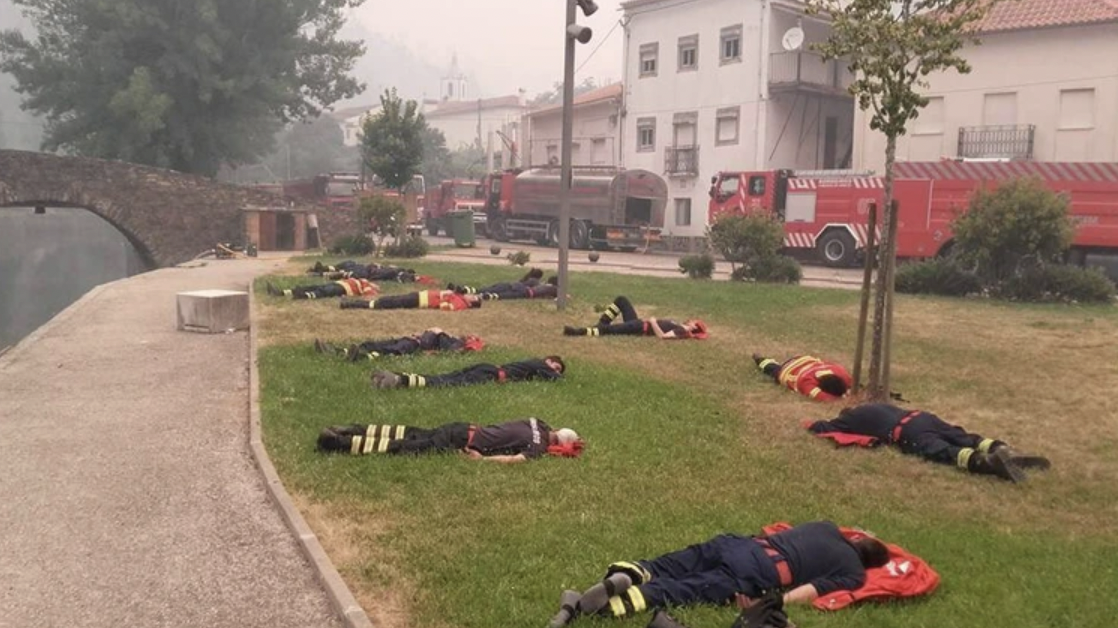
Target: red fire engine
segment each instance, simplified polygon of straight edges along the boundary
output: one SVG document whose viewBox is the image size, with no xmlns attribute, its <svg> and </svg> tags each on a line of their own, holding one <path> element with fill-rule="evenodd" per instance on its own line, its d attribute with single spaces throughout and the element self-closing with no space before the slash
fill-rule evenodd
<svg viewBox="0 0 1118 628">
<path fill-rule="evenodd" d="M 483 182 L 457 179 L 443 181 L 438 187 L 433 187 L 426 196 L 424 208 L 424 223 L 430 235 L 437 236 L 440 230 L 449 233 L 450 229 L 446 217 L 449 211 L 470 209 L 475 212 L 475 223 L 484 228 L 485 220 L 485 195 Z"/>
<path fill-rule="evenodd" d="M 654 172 L 635 169 L 627 170 L 611 167 L 576 167 L 572 174 L 570 209 L 570 247 L 577 249 L 616 247 L 624 251 L 633 250 L 659 240 L 667 197 L 667 183 Z M 485 188 L 488 193 L 486 212 L 488 233 L 496 240 L 531 239 L 546 245 L 557 246 L 559 241 L 560 168 L 548 167 L 521 171 L 517 169 L 494 173 L 485 178 Z"/>
<path fill-rule="evenodd" d="M 1077 226 L 1072 252 L 1077 259 L 1089 253 L 1118 251 L 1118 163 L 988 162 L 946 160 L 937 162 L 898 162 L 895 166 L 895 198 L 899 201 L 897 256 L 903 258 L 923 258 L 944 254 L 952 244 L 950 224 L 956 214 L 965 211 L 974 192 L 980 188 L 991 188 L 1011 179 L 1029 176 L 1040 177 L 1051 190 L 1068 195 L 1070 213 Z M 880 209 L 883 197 L 883 177 L 848 171 L 803 171 L 781 170 L 760 172 L 721 172 L 712 179 L 708 219 L 712 221 L 725 212 L 772 211 L 785 222 L 785 248 L 802 251 L 814 250 L 828 266 L 851 266 L 866 243 L 868 207 L 875 202 Z"/>
</svg>

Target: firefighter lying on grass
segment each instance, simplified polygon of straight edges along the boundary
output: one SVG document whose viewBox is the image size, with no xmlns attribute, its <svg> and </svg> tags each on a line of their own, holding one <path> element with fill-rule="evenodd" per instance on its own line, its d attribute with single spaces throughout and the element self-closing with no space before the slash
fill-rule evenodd
<svg viewBox="0 0 1118 628">
<path fill-rule="evenodd" d="M 1006 442 L 983 437 L 947 423 L 934 414 L 922 410 L 911 411 L 889 404 L 865 404 L 856 407 L 843 409 L 834 420 L 805 422 L 808 430 L 821 437 L 829 438 L 841 445 L 857 444 L 861 446 L 896 445 L 903 453 L 920 456 L 935 463 L 952 464 L 970 473 L 993 475 L 1015 483 L 1026 480 L 1024 469 L 1047 470 L 1050 466 L 1049 460 L 1041 456 L 1027 455 L 1014 450 Z"/>
<path fill-rule="evenodd" d="M 481 307 L 482 299 L 477 295 L 461 295 L 449 290 L 430 290 L 403 294 L 387 296 L 375 299 L 363 299 L 355 298 L 343 299 L 340 304 L 341 309 L 364 309 L 379 310 L 402 309 L 436 309 L 446 311 L 460 311 L 468 309 Z"/>
<path fill-rule="evenodd" d="M 853 383 L 850 375 L 843 367 L 835 363 L 826 362 L 813 356 L 803 355 L 790 358 L 782 363 L 778 363 L 775 359 L 763 357 L 759 354 L 753 354 L 753 359 L 761 371 L 772 378 L 777 383 L 817 401 L 835 401 L 843 398 L 852 387 Z"/>
<path fill-rule="evenodd" d="M 373 263 L 365 265 L 351 260 L 347 260 L 333 265 L 324 265 L 320 262 L 316 262 L 315 266 L 308 270 L 306 274 L 323 276 L 329 279 L 341 279 L 354 278 L 375 281 L 393 281 L 401 283 L 433 283 L 434 281 L 431 277 L 419 275 L 412 269 L 380 265 Z"/>
<path fill-rule="evenodd" d="M 472 385 L 493 382 L 501 383 L 537 380 L 544 381 L 555 381 L 561 378 L 565 370 L 565 364 L 559 356 L 548 356 L 542 359 L 532 359 L 509 363 L 500 366 L 484 363 L 476 364 L 454 372 L 438 375 L 422 375 L 411 373 L 395 373 L 387 371 L 377 371 L 372 376 L 372 385 L 377 388 L 385 389 L 394 388 L 429 388 Z"/>
<path fill-rule="evenodd" d="M 349 344 L 348 347 L 338 346 L 318 339 L 314 340 L 314 348 L 318 353 L 337 354 L 352 362 L 367 360 L 374 360 L 383 356 L 398 356 L 419 353 L 480 351 L 484 346 L 484 342 L 479 336 L 467 335 L 460 337 L 452 336 L 438 327 L 432 327 L 418 334 L 393 338 L 366 340 L 360 343 Z"/>
<path fill-rule="evenodd" d="M 509 282 L 497 283 L 481 287 L 475 287 L 464 285 L 448 284 L 446 289 L 453 290 L 460 294 L 477 294 L 484 300 L 502 300 L 548 298 L 557 298 L 557 277 L 553 276 L 541 284 L 540 280 L 544 274 L 541 269 L 533 268 L 517 282 Z"/>
<path fill-rule="evenodd" d="M 659 319 L 655 318 L 643 319 L 639 318 L 635 309 L 628 298 L 624 296 L 618 296 L 611 305 L 607 306 L 595 326 L 583 328 L 568 326 L 564 326 L 564 335 L 577 336 L 625 335 L 654 336 L 661 339 L 705 339 L 708 335 L 707 326 L 699 319 L 688 319 L 681 324 L 668 319 Z M 623 322 L 615 322 L 619 315 Z"/>
<path fill-rule="evenodd" d="M 348 453 L 356 455 L 379 454 L 400 455 L 461 451 L 471 458 L 504 463 L 516 463 L 538 458 L 545 454 L 563 457 L 579 457 L 583 448 L 583 442 L 574 430 L 567 428 L 553 429 L 545 422 L 534 417 L 486 426 L 461 422 L 450 423 L 433 428 L 427 428 L 399 425 L 366 425 L 358 424 L 326 428 L 318 435 L 317 450 L 327 453 Z"/>
<path fill-rule="evenodd" d="M 365 279 L 341 279 L 330 283 L 298 286 L 290 289 L 278 289 L 270 282 L 266 283 L 266 291 L 268 295 L 276 297 L 289 297 L 296 300 L 344 297 L 375 297 L 379 292 L 379 286 Z"/>
</svg>

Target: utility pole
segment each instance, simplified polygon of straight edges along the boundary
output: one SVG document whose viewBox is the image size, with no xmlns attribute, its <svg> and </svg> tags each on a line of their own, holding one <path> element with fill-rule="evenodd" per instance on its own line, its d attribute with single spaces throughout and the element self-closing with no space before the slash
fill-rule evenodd
<svg viewBox="0 0 1118 628">
<path fill-rule="evenodd" d="M 565 46 L 562 120 L 560 205 L 558 230 L 559 248 L 557 309 L 564 310 L 566 306 L 569 282 L 568 272 L 569 260 L 570 196 L 572 181 L 572 159 L 575 41 L 586 44 L 592 37 L 592 29 L 576 24 L 577 8 L 581 8 L 584 15 L 588 17 L 597 11 L 598 7 L 593 0 L 566 0 Z"/>
</svg>

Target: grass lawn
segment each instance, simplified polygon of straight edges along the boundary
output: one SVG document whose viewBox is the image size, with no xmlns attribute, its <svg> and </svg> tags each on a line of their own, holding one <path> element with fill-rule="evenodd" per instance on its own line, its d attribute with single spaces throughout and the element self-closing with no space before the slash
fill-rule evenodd
<svg viewBox="0 0 1118 628">
<path fill-rule="evenodd" d="M 257 282 L 264 440 L 279 472 L 348 584 L 377 625 L 386 628 L 516 628 L 546 625 L 564 588 L 585 588 L 597 580 L 611 561 L 650 558 L 726 531 L 753 533 L 768 522 L 825 519 L 865 528 L 925 558 L 943 577 L 939 591 L 921 602 L 862 606 L 834 613 L 794 607 L 789 616 L 802 628 L 872 626 L 1104 627 L 1118 622 L 1118 408 L 1118 314 L 1114 308 L 1040 307 L 901 296 L 895 308 L 894 385 L 911 403 L 982 434 L 1049 455 L 1055 468 L 1018 486 L 905 457 L 892 450 L 837 449 L 801 430 L 800 419 L 833 417 L 838 407 L 811 402 L 762 379 L 749 357 L 755 350 L 781 359 L 804 351 L 850 363 L 859 299 L 857 292 L 572 272 L 569 308 L 558 313 L 552 302 L 514 301 L 464 312 L 339 310 L 337 301 L 293 302 L 268 298 Z M 492 423 L 527 416 L 575 429 L 589 442 L 583 457 L 509 466 L 475 462 L 458 455 L 409 458 L 326 456 L 314 452 L 315 437 L 323 426 L 350 423 L 434 425 L 456 420 Z M 317 354 L 310 347 L 314 337 L 340 341 L 408 334 L 436 325 L 456 334 L 479 333 L 489 344 L 481 355 L 387 358 L 391 370 L 438 374 L 478 361 L 498 362 L 559 353 L 569 365 L 565 381 L 437 390 L 374 390 L 368 385 L 372 367 Z M 665 342 L 649 338 L 573 338 L 560 335 L 563 324 L 592 325 L 594 303 L 606 303 L 619 293 L 629 296 L 643 316 L 703 317 L 713 329 L 710 340 Z M 404 264 L 448 282 L 479 284 L 517 279 L 524 268 L 408 261 Z M 693 628 L 728 627 L 736 613 L 731 608 L 682 608 L 674 614 Z M 288 276 L 270 279 L 287 286 L 319 281 L 297 275 L 313 262 L 295 260 Z M 624 621 L 582 619 L 577 626 L 645 626 L 648 615 Z M 412 290 L 392 283 L 385 292 Z"/>
</svg>

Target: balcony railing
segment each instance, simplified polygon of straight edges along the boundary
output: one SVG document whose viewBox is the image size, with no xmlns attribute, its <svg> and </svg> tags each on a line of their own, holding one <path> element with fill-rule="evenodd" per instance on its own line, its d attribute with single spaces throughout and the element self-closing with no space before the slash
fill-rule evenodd
<svg viewBox="0 0 1118 628">
<path fill-rule="evenodd" d="M 698 160 L 699 150 L 699 146 L 688 146 L 684 147 L 669 147 L 665 148 L 665 173 L 672 176 L 697 176 L 699 167 Z"/>
<path fill-rule="evenodd" d="M 960 127 L 958 134 L 958 158 L 997 158 L 1019 160 L 1033 160 L 1035 125 L 1001 125 L 999 126 L 984 126 Z"/>
<path fill-rule="evenodd" d="M 770 71 L 769 82 L 771 91 L 803 89 L 831 94 L 847 94 L 853 79 L 845 64 L 835 60 L 826 60 L 818 53 L 803 51 L 773 52 L 770 57 Z"/>
</svg>

